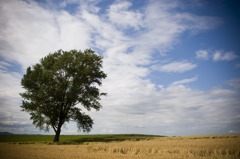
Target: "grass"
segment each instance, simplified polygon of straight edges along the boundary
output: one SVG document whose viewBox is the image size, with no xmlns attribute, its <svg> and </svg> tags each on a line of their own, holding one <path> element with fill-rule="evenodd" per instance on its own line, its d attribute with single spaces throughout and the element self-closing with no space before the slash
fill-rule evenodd
<svg viewBox="0 0 240 159">
<path fill-rule="evenodd" d="M 38 135 L 34 136 L 0 136 L 0 158 L 19 159 L 76 159 L 80 158 L 87 159 L 150 159 L 185 159 L 183 158 L 192 159 L 240 159 L 240 135 L 202 136 L 176 137 L 164 137 L 144 135 L 77 135 L 61 136 L 61 142 L 58 144 L 52 144 L 53 136 Z"/>
<path fill-rule="evenodd" d="M 0 137 L 0 142 L 49 142 L 53 140 L 53 136 L 51 135 L 3 135 L 1 136 Z"/>
<path fill-rule="evenodd" d="M 57 144 L 78 144 L 86 142 L 104 142 L 123 141 L 127 141 L 125 140 L 134 141 L 145 140 L 150 139 L 154 137 L 161 137 L 159 136 L 150 135 L 134 134 L 111 134 L 109 135 L 103 134 L 101 135 L 61 135 L 60 138 L 60 142 Z M 0 136 L 0 142 L 23 143 L 52 143 L 54 136 L 52 135 L 3 135 L 5 136 Z"/>
</svg>

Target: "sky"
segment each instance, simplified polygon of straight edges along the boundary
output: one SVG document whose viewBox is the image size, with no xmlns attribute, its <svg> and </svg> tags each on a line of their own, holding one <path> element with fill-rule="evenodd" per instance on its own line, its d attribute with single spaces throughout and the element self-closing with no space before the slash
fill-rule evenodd
<svg viewBox="0 0 240 159">
<path fill-rule="evenodd" d="M 107 92 L 107 96 L 102 98 L 101 103 L 103 107 L 100 111 L 86 111 L 94 120 L 93 130 L 89 134 L 145 134 L 166 135 L 170 136 L 183 135 L 233 134 L 240 133 L 240 18 L 240 0 L 171 0 L 44 0 L 0 0 L 0 7 L 0 131 L 23 134 L 53 134 L 52 130 L 46 133 L 34 127 L 28 113 L 21 111 L 20 107 L 22 100 L 19 94 L 24 91 L 20 83 L 27 67 L 38 63 L 41 58 L 60 49 L 67 51 L 72 49 L 83 50 L 90 48 L 103 57 L 103 70 L 108 75 L 100 88 L 102 92 Z M 83 134 L 77 130 L 76 123 L 71 122 L 64 125 L 61 134 Z"/>
</svg>

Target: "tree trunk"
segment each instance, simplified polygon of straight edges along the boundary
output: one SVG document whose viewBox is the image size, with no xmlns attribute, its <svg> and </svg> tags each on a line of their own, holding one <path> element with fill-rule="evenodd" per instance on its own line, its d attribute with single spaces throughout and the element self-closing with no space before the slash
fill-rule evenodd
<svg viewBox="0 0 240 159">
<path fill-rule="evenodd" d="M 61 128 L 64 122 L 64 119 L 61 112 L 60 114 L 57 128 L 54 128 L 55 134 L 54 138 L 54 142 L 59 142 L 60 135 L 61 131 Z M 59 111 L 62 112 L 62 111 L 63 110 Z"/>
<path fill-rule="evenodd" d="M 60 135 L 61 131 L 61 128 L 59 126 L 56 132 L 55 131 L 54 142 L 59 142 Z"/>
</svg>

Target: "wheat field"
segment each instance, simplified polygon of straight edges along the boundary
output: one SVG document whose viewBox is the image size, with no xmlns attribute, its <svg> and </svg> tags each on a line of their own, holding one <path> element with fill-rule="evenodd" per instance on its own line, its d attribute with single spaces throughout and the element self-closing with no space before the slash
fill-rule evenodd
<svg viewBox="0 0 240 159">
<path fill-rule="evenodd" d="M 175 137 L 158 137 L 150 138 L 138 141 L 123 141 L 119 142 L 115 141 L 111 142 L 86 142 L 79 144 L 62 145 L 45 143 L 0 143 L 1 148 L 0 151 L 0 158 L 9 159 L 180 159 L 184 158 L 195 159 L 240 159 L 240 138 L 239 134 L 234 136 L 209 136 Z"/>
</svg>

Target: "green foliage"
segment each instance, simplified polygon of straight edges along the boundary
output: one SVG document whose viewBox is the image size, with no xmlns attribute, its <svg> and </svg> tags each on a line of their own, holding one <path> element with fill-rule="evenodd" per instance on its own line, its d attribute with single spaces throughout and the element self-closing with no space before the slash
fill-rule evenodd
<svg viewBox="0 0 240 159">
<path fill-rule="evenodd" d="M 21 83 L 26 92 L 20 93 L 23 99 L 22 105 L 21 107 L 23 111 L 29 112 L 34 125 L 42 130 L 48 131 L 52 127 L 55 132 L 60 134 L 61 128 L 64 123 L 73 120 L 77 122 L 78 129 L 87 132 L 91 131 L 93 121 L 90 117 L 82 112 L 80 108 L 75 105 L 79 104 L 88 110 L 88 111 L 92 109 L 99 110 L 101 107 L 100 100 L 102 95 L 106 95 L 106 93 L 100 93 L 99 87 L 102 83 L 102 79 L 106 78 L 106 74 L 101 70 L 102 66 L 102 57 L 95 54 L 91 49 L 88 49 L 83 52 L 75 50 L 67 51 L 60 50 L 41 59 L 39 63 L 31 67 L 28 67 L 26 73 L 23 77 Z"/>
</svg>

